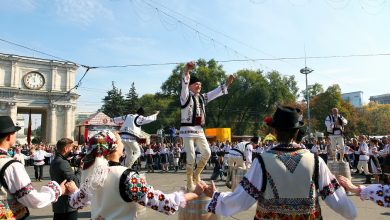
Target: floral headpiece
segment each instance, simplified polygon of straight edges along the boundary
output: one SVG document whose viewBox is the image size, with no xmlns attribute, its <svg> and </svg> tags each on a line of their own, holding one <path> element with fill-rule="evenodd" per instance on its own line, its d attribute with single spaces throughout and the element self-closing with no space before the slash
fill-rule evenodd
<svg viewBox="0 0 390 220">
<path fill-rule="evenodd" d="M 84 164 L 82 169 L 88 169 L 94 162 L 97 156 L 98 157 L 105 157 L 116 150 L 117 146 L 117 139 L 114 134 L 110 131 L 108 130 L 103 130 L 105 131 L 100 131 L 89 139 L 88 146 L 89 144 L 89 150 L 83 160 Z"/>
</svg>

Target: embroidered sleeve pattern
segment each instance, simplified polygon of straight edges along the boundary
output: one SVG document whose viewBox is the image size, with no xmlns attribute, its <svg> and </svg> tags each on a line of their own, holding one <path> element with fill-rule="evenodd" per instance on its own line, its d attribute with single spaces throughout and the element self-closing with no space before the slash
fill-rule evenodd
<svg viewBox="0 0 390 220">
<path fill-rule="evenodd" d="M 56 202 L 61 194 L 61 190 L 59 185 L 56 183 L 52 181 L 50 181 L 47 185 L 47 187 L 53 190 L 55 194 L 55 198 L 54 202 Z"/>
<path fill-rule="evenodd" d="M 240 183 L 240 184 L 247 193 L 256 200 L 260 200 L 258 199 L 262 196 L 262 192 L 255 187 L 248 179 L 244 176 Z"/>
<path fill-rule="evenodd" d="M 149 207 L 154 210 L 168 215 L 174 214 L 178 209 L 182 202 L 183 204 L 184 194 L 182 193 L 178 193 L 166 194 L 160 191 L 152 189 L 154 188 L 147 184 L 145 179 L 141 177 L 137 174 L 132 174 L 134 175 L 129 174 L 126 180 L 125 184 L 124 193 L 127 195 L 128 199 L 127 201 L 136 202 L 142 206 Z"/>
<path fill-rule="evenodd" d="M 77 209 L 81 209 L 83 208 L 90 203 L 89 199 L 88 194 L 84 188 L 82 186 L 79 190 L 72 194 L 69 198 L 69 205 L 73 208 Z"/>
<path fill-rule="evenodd" d="M 207 208 L 207 211 L 210 212 L 214 213 L 215 215 L 215 211 L 217 204 L 218 199 L 220 195 L 220 192 L 215 192 L 213 195 L 213 196 Z"/>
<path fill-rule="evenodd" d="M 325 200 L 327 196 L 332 195 L 339 187 L 340 189 L 340 186 L 336 179 L 332 179 L 330 183 L 328 185 L 324 186 L 322 190 L 320 190 L 320 194 L 322 199 Z"/>
<path fill-rule="evenodd" d="M 19 199 L 25 196 L 26 195 L 27 195 L 33 191 L 34 189 L 31 182 L 24 187 L 14 193 L 14 196 L 17 198 L 15 199 Z"/>
<path fill-rule="evenodd" d="M 363 200 L 370 200 L 374 202 L 378 205 L 384 207 L 390 207 L 390 185 L 373 184 L 374 185 L 370 185 L 367 187 L 362 186 L 361 188 L 362 190 L 360 194 L 360 198 Z"/>
</svg>

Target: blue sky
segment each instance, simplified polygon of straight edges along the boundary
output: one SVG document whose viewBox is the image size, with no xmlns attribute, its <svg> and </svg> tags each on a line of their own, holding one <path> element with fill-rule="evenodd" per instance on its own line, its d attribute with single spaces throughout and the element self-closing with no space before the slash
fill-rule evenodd
<svg viewBox="0 0 390 220">
<path fill-rule="evenodd" d="M 177 0 L 20 0 L 2 0 L 0 10 L 0 24 L 2 31 L 0 38 L 24 45 L 77 63 L 94 66 L 180 62 L 201 58 L 218 60 L 295 57 L 309 56 L 321 56 L 390 53 L 390 7 L 385 0 L 336 0 L 201 0 L 197 1 Z M 365 103 L 371 95 L 389 93 L 388 74 L 390 67 L 389 56 L 340 58 L 332 59 L 307 59 L 307 66 L 315 71 L 309 75 L 309 84 L 320 83 L 326 88 L 330 85 L 337 83 L 341 86 L 343 92 L 364 91 Z M 125 94 L 133 81 L 139 95 L 158 92 L 162 83 L 170 75 L 174 65 L 165 66 L 94 69 L 88 73 L 77 92 L 81 96 L 78 103 L 78 111 L 96 111 L 101 105 L 101 100 L 111 87 L 112 80 Z M 298 71 L 306 65 L 303 59 L 282 61 L 256 61 L 221 63 L 229 74 L 241 69 L 261 69 L 265 71 L 276 70 L 285 75 L 295 75 L 301 89 L 305 88 L 305 77 Z M 0 41 L 0 52 L 53 59 L 44 55 L 4 43 Z M 81 77 L 85 69 L 79 67 L 77 79 Z"/>
</svg>

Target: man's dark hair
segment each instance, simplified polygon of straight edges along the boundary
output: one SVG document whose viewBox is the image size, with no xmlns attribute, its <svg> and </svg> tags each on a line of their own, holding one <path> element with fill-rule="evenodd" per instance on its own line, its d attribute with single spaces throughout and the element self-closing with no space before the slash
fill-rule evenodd
<svg viewBox="0 0 390 220">
<path fill-rule="evenodd" d="M 277 140 L 280 143 L 286 143 L 288 144 L 293 139 L 295 140 L 297 136 L 298 132 L 299 129 L 283 130 L 279 130 L 275 129 L 275 132 Z"/>
<path fill-rule="evenodd" d="M 8 136 L 16 132 L 10 132 L 12 133 L 1 134 L 0 137 L 0 143 L 3 143 Z"/>
<path fill-rule="evenodd" d="M 62 138 L 57 142 L 56 147 L 57 151 L 62 151 L 66 145 L 74 143 L 72 142 L 74 141 L 68 138 Z"/>
</svg>

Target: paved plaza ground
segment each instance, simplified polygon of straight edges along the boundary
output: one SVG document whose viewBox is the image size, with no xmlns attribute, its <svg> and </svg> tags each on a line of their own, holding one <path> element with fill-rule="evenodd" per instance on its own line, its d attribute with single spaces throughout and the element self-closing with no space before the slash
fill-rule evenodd
<svg viewBox="0 0 390 220">
<path fill-rule="evenodd" d="M 180 188 L 185 186 L 185 171 L 183 169 L 177 173 L 162 173 L 158 172 L 154 173 L 147 173 L 147 182 L 155 187 L 155 188 L 167 193 L 179 190 Z M 357 219 L 362 220 L 370 219 L 371 220 L 390 220 L 390 209 L 386 208 L 380 207 L 369 201 L 362 201 L 356 196 L 350 196 L 358 211 L 358 215 Z M 150 209 L 148 209 L 140 215 L 138 219 L 143 220 L 157 219 L 160 220 L 169 220 L 178 219 L 178 215 L 168 216 L 162 214 Z M 30 219 L 52 219 L 51 205 L 42 209 L 30 209 L 31 215 Z M 253 218 L 255 211 L 255 206 L 250 209 L 230 217 L 225 217 L 221 219 L 244 220 L 254 219 Z M 320 206 L 321 204 L 324 219 L 330 219 L 332 220 L 343 219 L 341 216 L 334 212 L 320 199 Z M 49 166 L 44 166 L 44 177 L 42 182 L 33 182 L 34 187 L 39 190 L 42 185 L 46 184 L 49 180 Z M 86 208 L 79 211 L 79 219 L 90 219 L 90 208 Z M 223 185 L 226 182 L 215 182 L 220 191 L 228 191 L 229 189 Z M 354 176 L 353 179 L 354 183 L 361 184 L 364 180 L 362 176 Z M 204 171 L 202 178 L 206 179 L 210 177 L 212 170 L 210 169 Z M 33 181 L 34 179 L 34 174 L 33 167 L 27 167 L 27 170 Z"/>
</svg>

